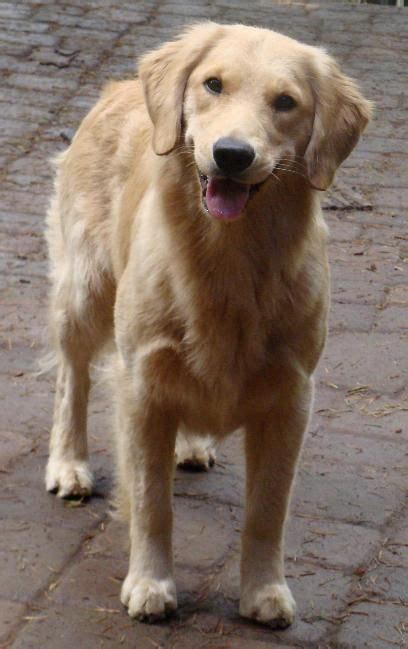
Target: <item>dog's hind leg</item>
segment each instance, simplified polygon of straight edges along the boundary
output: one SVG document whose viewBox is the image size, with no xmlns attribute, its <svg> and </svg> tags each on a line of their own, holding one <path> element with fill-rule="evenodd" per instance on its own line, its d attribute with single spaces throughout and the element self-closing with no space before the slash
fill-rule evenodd
<svg viewBox="0 0 408 649">
<path fill-rule="evenodd" d="M 216 443 L 214 438 L 209 435 L 201 435 L 187 431 L 184 427 L 180 427 L 177 435 L 176 448 L 175 452 L 177 467 L 189 471 L 206 471 L 214 465 L 216 457 Z"/>
<path fill-rule="evenodd" d="M 51 295 L 50 324 L 57 362 L 57 378 L 53 424 L 50 441 L 50 454 L 46 472 L 46 487 L 48 491 L 57 492 L 60 497 L 85 496 L 91 494 L 92 484 L 92 475 L 89 468 L 86 431 L 87 405 L 90 386 L 89 365 L 92 358 L 105 341 L 112 325 L 112 283 L 107 277 L 103 278 L 103 273 L 98 274 L 98 291 L 90 269 L 93 262 L 93 270 L 95 275 L 95 263 L 80 244 L 73 259 L 61 248 L 60 260 L 55 259 L 55 248 L 50 251 L 54 267 L 52 272 L 53 286 Z"/>
<path fill-rule="evenodd" d="M 50 444 L 50 454 L 46 474 L 46 490 L 57 492 L 60 497 L 77 496 L 85 496 L 91 494 L 92 484 L 92 476 L 88 466 L 88 454 L 86 434 L 86 425 L 87 403 L 90 384 L 88 367 L 89 356 L 81 353 L 73 354 L 65 347 L 59 352 L 54 414 L 54 420 L 51 433 Z"/>
</svg>

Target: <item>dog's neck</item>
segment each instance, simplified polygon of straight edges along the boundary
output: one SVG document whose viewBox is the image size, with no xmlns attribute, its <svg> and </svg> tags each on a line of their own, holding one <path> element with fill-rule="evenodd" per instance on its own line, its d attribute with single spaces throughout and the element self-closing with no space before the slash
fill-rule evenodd
<svg viewBox="0 0 408 649">
<path fill-rule="evenodd" d="M 196 251 L 195 262 L 212 268 L 222 274 L 239 259 L 245 258 L 254 267 L 266 269 L 273 265 L 277 272 L 295 273 L 302 262 L 302 243 L 308 241 L 308 229 L 313 228 L 314 203 L 319 200 L 317 192 L 313 191 L 306 179 L 289 172 L 279 172 L 276 176 L 270 177 L 250 199 L 241 218 L 232 222 L 216 220 L 209 215 L 204 206 L 198 172 L 191 153 L 176 149 L 173 153 L 163 158 L 160 171 L 164 205 L 163 215 L 167 223 L 170 235 L 182 256 L 191 256 L 191 251 Z"/>
</svg>

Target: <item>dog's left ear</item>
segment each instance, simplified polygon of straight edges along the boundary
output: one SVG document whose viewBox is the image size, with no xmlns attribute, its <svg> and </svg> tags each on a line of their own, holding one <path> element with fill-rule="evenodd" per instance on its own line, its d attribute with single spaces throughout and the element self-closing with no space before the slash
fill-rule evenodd
<svg viewBox="0 0 408 649">
<path fill-rule="evenodd" d="M 180 136 L 184 94 L 189 76 L 198 63 L 211 48 L 219 36 L 222 26 L 209 22 L 192 26 L 175 41 L 166 43 L 157 50 L 153 51 L 142 57 L 139 64 L 139 74 L 143 87 L 146 104 L 149 114 L 154 126 L 153 143 L 154 151 L 159 155 L 167 154 L 175 147 Z"/>
<path fill-rule="evenodd" d="M 324 190 L 328 188 L 332 182 L 336 171 L 339 166 L 349 155 L 357 143 L 372 114 L 372 104 L 362 96 L 353 80 L 342 74 L 334 60 L 319 49 L 316 64 L 313 71 L 316 108 L 312 135 L 304 155 L 310 183 L 315 189 Z"/>
</svg>

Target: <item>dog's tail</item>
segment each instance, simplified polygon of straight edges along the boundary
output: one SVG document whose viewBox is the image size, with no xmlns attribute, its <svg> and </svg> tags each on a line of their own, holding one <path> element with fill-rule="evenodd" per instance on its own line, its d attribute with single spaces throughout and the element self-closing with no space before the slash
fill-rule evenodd
<svg viewBox="0 0 408 649">
<path fill-rule="evenodd" d="M 51 350 L 41 355 L 35 362 L 34 371 L 34 376 L 39 377 L 43 376 L 54 370 L 58 363 L 57 353 L 55 350 Z"/>
</svg>

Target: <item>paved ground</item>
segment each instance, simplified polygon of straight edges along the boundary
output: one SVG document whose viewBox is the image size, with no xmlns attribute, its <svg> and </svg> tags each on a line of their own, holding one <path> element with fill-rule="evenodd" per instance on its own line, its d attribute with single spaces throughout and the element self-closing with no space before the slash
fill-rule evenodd
<svg viewBox="0 0 408 649">
<path fill-rule="evenodd" d="M 393 647 L 408 644 L 407 558 L 408 530 L 405 486 L 407 463 L 407 332 L 406 325 L 408 240 L 403 211 L 408 200 L 407 157 L 408 126 L 404 111 L 403 76 L 407 69 L 408 10 L 321 2 L 307 4 L 236 0 L 182 2 L 174 0 L 70 0 L 51 3 L 44 0 L 0 1 L 0 66 L 2 81 L 0 104 L 0 220 L 0 312 L 1 316 L 0 417 L 1 526 L 0 539 L 0 643 L 1 647 L 55 649 L 107 647 L 258 648 L 269 646 L 298 647 Z M 238 552 L 242 509 L 243 471 L 239 438 L 228 441 L 214 470 L 208 475 L 177 475 L 175 488 L 177 571 L 180 605 L 178 618 L 154 627 L 132 622 L 118 602 L 118 592 L 126 570 L 125 531 L 107 515 L 111 479 L 109 402 L 97 387 L 89 426 L 98 493 L 86 506 L 60 501 L 44 492 L 43 475 L 52 402 L 53 377 L 36 378 L 31 368 L 45 346 L 46 302 L 47 287 L 43 219 L 51 184 L 50 155 L 63 149 L 105 80 L 132 75 L 136 55 L 170 35 L 177 25 L 206 17 L 270 26 L 311 43 L 322 43 L 343 62 L 345 69 L 360 80 L 367 95 L 378 103 L 376 117 L 366 137 L 344 168 L 325 203 L 330 226 L 333 297 L 330 339 L 318 372 L 315 411 L 295 491 L 287 543 L 287 574 L 300 608 L 295 626 L 279 633 L 241 621 L 238 615 Z"/>
</svg>

